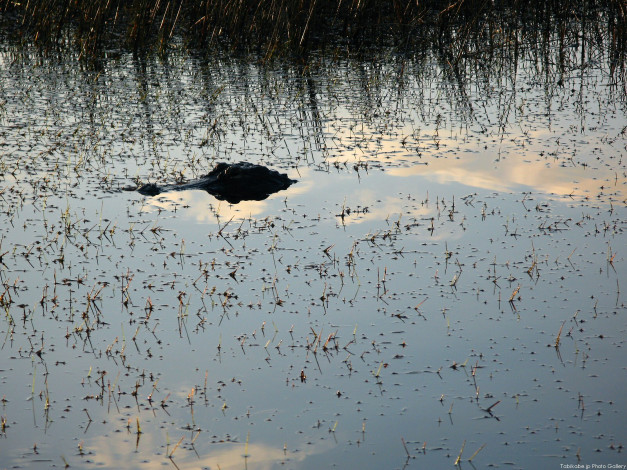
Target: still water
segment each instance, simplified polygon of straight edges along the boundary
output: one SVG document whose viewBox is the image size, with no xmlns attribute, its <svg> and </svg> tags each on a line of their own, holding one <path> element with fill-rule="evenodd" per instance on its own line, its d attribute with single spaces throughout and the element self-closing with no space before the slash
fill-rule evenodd
<svg viewBox="0 0 627 470">
<path fill-rule="evenodd" d="M 625 358 L 626 200 L 626 104 L 624 84 L 601 53 L 582 59 L 575 47 L 558 61 L 527 50 L 515 62 L 503 57 L 487 65 L 471 60 L 453 68 L 429 54 L 408 58 L 385 52 L 366 59 L 313 56 L 306 65 L 279 62 L 261 65 L 249 57 L 204 59 L 180 52 L 163 59 L 116 54 L 94 69 L 69 56 L 60 60 L 6 49 L 0 54 L 0 305 L 2 309 L 0 371 L 0 467 L 268 469 L 361 468 L 488 468 L 560 468 L 560 464 L 623 464 L 627 417 Z M 148 197 L 123 189 L 140 183 L 185 181 L 206 174 L 217 161 L 259 163 L 286 173 L 299 182 L 267 199 L 231 205 L 202 191 L 180 191 Z"/>
</svg>

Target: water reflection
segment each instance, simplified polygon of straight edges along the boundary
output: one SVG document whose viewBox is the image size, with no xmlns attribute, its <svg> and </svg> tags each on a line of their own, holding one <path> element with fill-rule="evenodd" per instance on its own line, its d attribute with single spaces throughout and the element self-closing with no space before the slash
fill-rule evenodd
<svg viewBox="0 0 627 470">
<path fill-rule="evenodd" d="M 305 194 L 312 190 L 313 181 L 309 176 L 312 170 L 304 169 L 297 176 L 303 180 L 292 186 L 287 190 L 270 196 L 266 199 L 260 201 L 250 200 L 243 200 L 236 204 L 218 200 L 207 192 L 190 190 L 184 191 L 166 192 L 148 200 L 148 208 L 152 209 L 172 211 L 178 208 L 186 209 L 181 213 L 181 217 L 192 219 L 199 223 L 224 223 L 232 219 L 237 220 L 253 217 L 262 217 L 276 210 L 277 202 L 296 195 Z M 290 178 L 296 179 L 295 171 L 289 174 Z"/>
<path fill-rule="evenodd" d="M 282 446 L 275 447 L 264 444 L 249 442 L 206 443 L 210 439 L 202 433 L 191 438 L 185 436 L 179 446 L 174 449 L 180 437 L 152 434 L 135 435 L 130 433 L 117 433 L 115 434 L 85 439 L 82 446 L 86 459 L 101 468 L 112 469 L 122 468 L 133 469 L 141 468 L 148 469 L 162 468 L 166 465 L 173 465 L 181 470 L 202 468 L 232 470 L 246 468 L 269 470 L 284 465 L 297 467 L 309 457 L 324 452 L 330 448 L 330 443 L 321 443 L 309 445 L 302 443 L 292 450 Z M 144 449 L 148 449 L 151 454 L 154 449 L 161 449 L 162 456 L 147 458 Z"/>
<path fill-rule="evenodd" d="M 592 171 L 581 165 L 577 166 L 573 163 L 570 167 L 550 163 L 546 160 L 534 161 L 523 161 L 519 158 L 509 159 L 498 166 L 494 164 L 494 155 L 487 154 L 479 158 L 440 159 L 432 161 L 429 166 L 417 166 L 406 168 L 392 168 L 389 173 L 401 177 L 412 177 L 417 175 L 440 184 L 457 183 L 473 188 L 478 188 L 491 191 L 500 191 L 511 192 L 530 191 L 549 195 L 586 197 L 602 194 L 600 187 L 604 185 L 608 191 L 615 192 L 609 199 L 603 198 L 606 204 L 611 200 L 623 201 L 625 197 L 625 181 L 616 181 L 616 173 L 609 169 L 598 171 Z"/>
<path fill-rule="evenodd" d="M 542 35 L 529 40 L 520 30 L 511 40 L 473 53 L 422 51 L 414 57 L 381 50 L 375 61 L 313 53 L 305 65 L 285 61 L 261 66 L 245 58 L 221 57 L 215 60 L 175 52 L 166 59 L 121 54 L 95 71 L 74 59 L 51 61 L 30 53 L 0 53 L 0 205 L 3 229 L 0 241 L 1 356 L 3 465 L 33 457 L 23 442 L 36 441 L 42 458 L 59 462 L 59 453 L 83 462 L 75 447 L 82 439 L 92 461 L 110 467 L 163 465 L 182 434 L 186 436 L 172 457 L 180 468 L 191 467 L 320 468 L 348 461 L 364 469 L 402 466 L 407 454 L 436 469 L 452 464 L 464 440 L 477 450 L 485 440 L 492 443 L 476 457 L 488 466 L 513 461 L 522 467 L 543 467 L 557 451 L 574 463 L 579 446 L 586 460 L 601 446 L 608 461 L 620 460 L 615 442 L 625 420 L 625 379 L 616 373 L 623 360 L 625 254 L 625 94 L 617 85 L 617 70 L 600 47 L 597 56 L 580 55 L 575 34 L 554 42 Z M 286 172 L 299 183 L 264 200 L 231 205 L 198 191 L 167 193 L 150 199 L 120 188 L 146 180 L 165 184 L 206 174 L 216 161 L 259 163 Z M 500 399 L 497 422 L 481 412 Z M 32 415 L 51 417 L 56 428 L 51 433 Z M 134 413 L 141 415 L 142 434 L 132 433 Z M 192 388 L 204 394 L 193 406 L 188 396 Z M 190 427 L 203 427 L 192 449 Z M 300 438 L 285 452 L 286 435 Z M 271 416 L 248 414 L 250 410 L 274 410 Z M 562 330 L 558 358 L 553 344 Z M 32 402 L 20 408 L 25 392 Z"/>
</svg>

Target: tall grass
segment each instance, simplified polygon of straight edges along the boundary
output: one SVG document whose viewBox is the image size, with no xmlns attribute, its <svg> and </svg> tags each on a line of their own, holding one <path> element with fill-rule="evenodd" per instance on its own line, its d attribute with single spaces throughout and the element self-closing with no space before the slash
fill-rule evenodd
<svg viewBox="0 0 627 470">
<path fill-rule="evenodd" d="M 285 53 L 305 54 L 313 48 L 330 46 L 356 48 L 389 45 L 411 50 L 425 46 L 425 40 L 442 48 L 451 48 L 452 57 L 489 46 L 494 37 L 501 37 L 504 31 L 523 30 L 538 37 L 538 41 L 546 39 L 555 26 L 564 38 L 578 27 L 593 25 L 604 35 L 609 35 L 617 59 L 625 60 L 627 8 L 623 0 L 456 0 L 176 0 L 30 0 L 26 1 L 0 0 L 1 31 L 3 35 L 38 44 L 45 48 L 72 45 L 78 47 L 83 56 L 99 56 L 105 48 L 149 49 L 163 52 L 176 43 L 199 50 L 214 47 L 240 48 L 260 52 L 267 57 Z"/>
</svg>

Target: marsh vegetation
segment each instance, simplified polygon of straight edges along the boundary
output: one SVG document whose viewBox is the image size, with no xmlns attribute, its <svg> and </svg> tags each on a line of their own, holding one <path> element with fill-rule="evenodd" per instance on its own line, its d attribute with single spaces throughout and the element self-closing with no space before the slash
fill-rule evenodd
<svg viewBox="0 0 627 470">
<path fill-rule="evenodd" d="M 454 63 L 465 55 L 497 54 L 504 49 L 517 50 L 520 45 L 533 42 L 539 45 L 554 40 L 562 46 L 582 40 L 583 51 L 592 44 L 606 48 L 612 61 L 623 62 L 627 40 L 627 8 L 621 0 L 600 1 L 592 0 L 540 1 L 435 0 L 352 1 L 304 0 L 286 2 L 273 0 L 253 1 L 134 0 L 126 2 L 106 0 L 90 1 L 80 0 L 15 2 L 6 0 L 0 4 L 4 35 L 23 44 L 35 44 L 47 51 L 71 48 L 78 51 L 82 58 L 97 58 L 120 49 L 166 54 L 169 50 L 182 48 L 213 53 L 216 49 L 254 52 L 264 59 L 290 54 L 303 58 L 313 50 L 326 50 L 330 55 L 344 54 L 346 50 L 362 51 L 375 47 L 392 47 L 401 53 L 422 55 L 429 51 L 447 52 Z"/>
<path fill-rule="evenodd" d="M 331 15 L 331 2 L 289 2 L 289 8 L 269 17 L 276 2 L 257 10 L 227 2 L 108 3 L 69 1 L 2 4 L 3 40 L 0 46 L 0 344 L 0 466 L 99 468 L 324 468 L 346 465 L 365 468 L 477 467 L 558 468 L 560 464 L 624 464 L 627 377 L 624 373 L 627 199 L 624 5 L 619 2 L 514 5 L 517 15 L 499 3 L 459 2 L 451 5 L 393 2 L 376 12 L 374 2 L 345 2 Z M 148 197 L 122 189 L 147 183 L 174 184 L 202 176 L 218 162 L 248 161 L 285 172 L 298 183 L 263 200 L 230 204 L 202 191 L 179 191 Z M 217 34 L 218 13 L 228 19 Z M 327 29 L 318 15 L 333 18 Z"/>
</svg>

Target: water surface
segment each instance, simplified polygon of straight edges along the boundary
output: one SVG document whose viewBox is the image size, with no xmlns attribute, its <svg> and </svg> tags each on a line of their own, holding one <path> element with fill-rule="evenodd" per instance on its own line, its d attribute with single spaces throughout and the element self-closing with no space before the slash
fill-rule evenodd
<svg viewBox="0 0 627 470">
<path fill-rule="evenodd" d="M 410 58 L 384 53 L 375 60 L 315 57 L 304 67 L 282 62 L 261 66 L 247 58 L 206 60 L 180 53 L 163 60 L 122 54 L 95 71 L 70 57 L 61 61 L 5 50 L 0 57 L 0 159 L 2 355 L 0 361 L 2 435 L 0 459 L 2 467 L 195 468 L 441 468 L 459 462 L 464 467 L 559 468 L 560 464 L 623 464 L 626 413 L 625 336 L 626 127 L 624 86 L 600 55 L 580 60 L 575 47 L 565 62 L 545 61 L 528 51 L 516 63 L 495 61 L 493 67 L 450 69 L 436 56 Z M 286 172 L 299 183 L 264 200 L 228 205 L 201 191 L 172 192 L 152 198 L 121 189 L 141 182 L 179 182 L 207 173 L 215 162 L 246 160 Z"/>
</svg>

